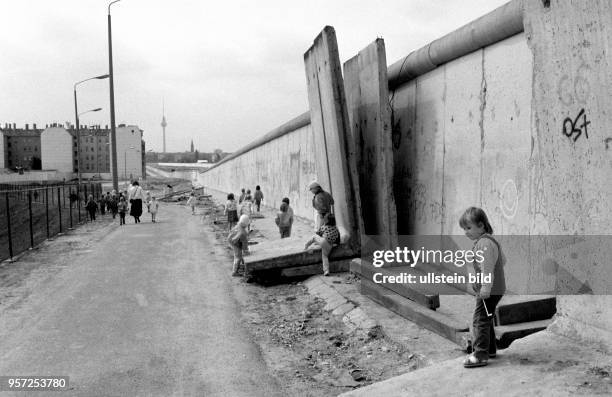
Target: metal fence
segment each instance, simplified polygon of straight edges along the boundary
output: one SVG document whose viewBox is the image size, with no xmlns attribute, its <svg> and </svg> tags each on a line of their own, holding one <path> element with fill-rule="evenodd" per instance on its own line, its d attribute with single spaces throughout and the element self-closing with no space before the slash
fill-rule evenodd
<svg viewBox="0 0 612 397">
<path fill-rule="evenodd" d="M 87 197 L 91 194 L 97 200 L 102 193 L 101 183 L 74 184 L 68 183 L 39 185 L 31 184 L 0 184 L 0 260 L 11 258 L 18 254 L 39 244 L 46 239 L 66 231 L 87 220 L 85 205 Z"/>
</svg>

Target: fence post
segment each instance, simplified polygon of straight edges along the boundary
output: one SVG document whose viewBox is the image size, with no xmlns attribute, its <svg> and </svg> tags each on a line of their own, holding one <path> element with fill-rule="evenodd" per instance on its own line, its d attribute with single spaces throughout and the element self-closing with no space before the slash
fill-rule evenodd
<svg viewBox="0 0 612 397">
<path fill-rule="evenodd" d="M 77 184 L 77 202 L 78 218 L 78 222 L 80 225 L 81 221 L 81 197 L 80 184 Z"/>
<path fill-rule="evenodd" d="M 58 204 L 59 218 L 59 233 L 62 233 L 62 215 L 61 211 L 60 194 L 60 189 L 58 186 L 57 193 Z"/>
<path fill-rule="evenodd" d="M 33 228 L 32 209 L 32 190 L 28 190 L 28 204 L 29 222 L 30 238 L 31 248 L 35 247 L 34 246 Z"/>
<path fill-rule="evenodd" d="M 48 191 L 49 193 L 49 189 L 48 186 L 45 190 L 45 194 L 46 210 L 46 226 L 47 238 L 50 238 L 49 223 L 49 198 Z"/>
<path fill-rule="evenodd" d="M 5 192 L 6 207 L 7 223 L 8 237 L 9 249 L 9 253 L 11 260 L 13 257 L 13 252 L 12 239 L 11 230 L 10 213 L 11 215 L 10 209 L 9 192 Z"/>
<path fill-rule="evenodd" d="M 69 207 L 70 229 L 74 228 L 73 227 L 73 220 L 72 211 L 73 203 L 72 198 L 73 198 L 71 189 L 70 188 L 69 197 Z"/>
<path fill-rule="evenodd" d="M 88 194 L 87 185 L 84 185 L 84 202 L 87 203 L 88 199 Z M 85 217 L 85 223 L 89 222 L 88 221 L 88 215 L 86 210 Z"/>
</svg>

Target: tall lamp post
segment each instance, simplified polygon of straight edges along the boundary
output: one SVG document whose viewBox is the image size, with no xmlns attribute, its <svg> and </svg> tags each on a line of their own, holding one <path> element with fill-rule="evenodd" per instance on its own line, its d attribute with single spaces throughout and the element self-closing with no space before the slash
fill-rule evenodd
<svg viewBox="0 0 612 397">
<path fill-rule="evenodd" d="M 108 4 L 108 16 L 107 20 L 108 24 L 108 38 L 109 60 L 109 71 L 110 79 L 109 77 L 110 95 L 110 111 L 111 133 L 111 169 L 113 181 L 113 189 L 119 192 L 118 183 L 117 154 L 116 134 L 115 123 L 114 91 L 113 69 L 112 52 L 111 16 L 110 9 L 111 5 L 121 0 L 114 0 Z"/>
<path fill-rule="evenodd" d="M 74 96 L 75 116 L 76 131 L 77 145 L 77 160 L 78 182 L 80 186 L 81 180 L 81 171 L 80 156 L 81 152 L 80 147 L 80 140 L 79 117 L 77 101 L 77 91 L 76 89 L 78 85 L 87 81 L 98 79 L 105 79 L 109 77 L 107 73 L 106 75 L 102 75 L 94 77 L 89 78 L 75 83 L 73 89 Z M 99 111 L 100 109 L 95 110 L 90 111 Z"/>
</svg>

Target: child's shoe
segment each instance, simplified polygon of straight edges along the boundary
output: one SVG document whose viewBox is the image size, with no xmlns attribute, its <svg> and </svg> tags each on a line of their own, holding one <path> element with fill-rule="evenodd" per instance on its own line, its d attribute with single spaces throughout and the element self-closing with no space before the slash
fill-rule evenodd
<svg viewBox="0 0 612 397">
<path fill-rule="evenodd" d="M 473 354 L 469 354 L 463 362 L 463 366 L 466 368 L 471 368 L 484 366 L 488 365 L 488 360 L 479 358 L 475 355 Z"/>
</svg>

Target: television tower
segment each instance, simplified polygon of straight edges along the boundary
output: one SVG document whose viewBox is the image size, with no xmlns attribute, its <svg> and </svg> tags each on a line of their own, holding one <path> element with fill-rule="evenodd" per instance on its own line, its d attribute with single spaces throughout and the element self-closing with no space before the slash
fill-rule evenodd
<svg viewBox="0 0 612 397">
<path fill-rule="evenodd" d="M 165 108 L 164 101 L 162 101 L 162 120 L 161 124 L 163 131 L 163 148 L 162 152 L 165 153 L 166 151 L 166 138 L 165 129 L 167 125 L 167 123 L 165 117 Z"/>
</svg>

